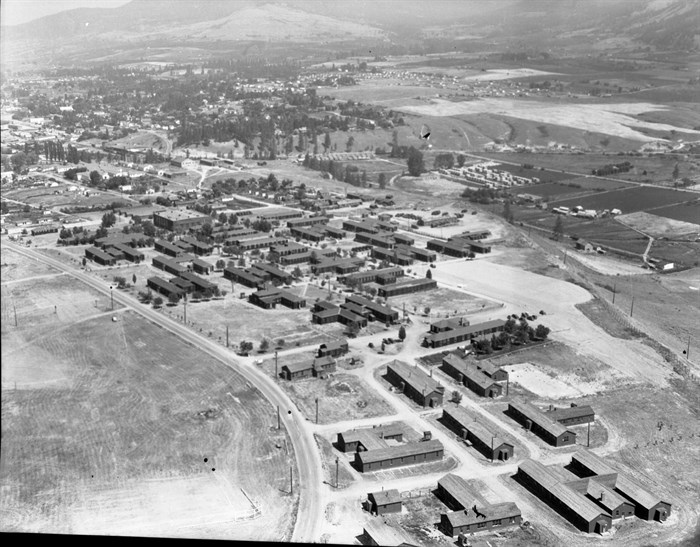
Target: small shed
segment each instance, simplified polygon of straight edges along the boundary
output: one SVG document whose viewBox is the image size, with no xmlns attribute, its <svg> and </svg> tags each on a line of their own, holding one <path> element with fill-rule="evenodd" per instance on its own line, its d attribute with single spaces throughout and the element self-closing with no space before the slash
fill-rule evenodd
<svg viewBox="0 0 700 547">
<path fill-rule="evenodd" d="M 384 490 L 368 494 L 368 498 L 369 510 L 372 514 L 379 515 L 390 513 L 400 513 L 402 509 L 402 502 L 399 491 L 396 489 L 391 489 L 389 490 Z"/>
</svg>

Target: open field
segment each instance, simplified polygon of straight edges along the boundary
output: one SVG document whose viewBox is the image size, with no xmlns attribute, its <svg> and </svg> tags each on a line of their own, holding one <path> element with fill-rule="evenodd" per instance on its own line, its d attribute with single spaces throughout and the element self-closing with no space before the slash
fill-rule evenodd
<svg viewBox="0 0 700 547">
<path fill-rule="evenodd" d="M 650 111 L 663 110 L 662 106 L 656 104 L 636 102 L 632 103 L 555 105 L 545 101 L 487 98 L 457 103 L 439 99 L 432 99 L 430 105 L 406 106 L 395 109 L 406 112 L 434 116 L 455 116 L 486 112 L 540 123 L 549 124 L 609 135 L 642 142 L 654 140 L 641 132 L 640 129 L 652 129 L 662 131 L 669 131 L 679 129 L 670 124 L 645 122 L 634 116 Z M 697 136 L 700 132 L 695 130 L 684 130 Z"/>
<path fill-rule="evenodd" d="M 18 280 L 30 277 L 56 274 L 60 274 L 57 270 L 47 265 L 6 249 L 2 249 L 2 263 L 0 273 L 3 284 L 9 281 Z"/>
<path fill-rule="evenodd" d="M 388 304 L 399 311 L 405 306 L 406 311 L 423 314 L 424 308 L 429 307 L 431 320 L 443 317 L 459 315 L 500 308 L 501 304 L 495 301 L 479 297 L 445 288 L 438 288 L 433 290 L 394 297 L 390 297 Z"/>
<path fill-rule="evenodd" d="M 523 187 L 518 186 L 509 189 L 510 193 L 515 194 L 525 193 L 543 197 L 544 198 L 551 198 L 556 196 L 572 194 L 582 193 L 582 189 L 561 182 L 559 183 L 547 183 L 530 185 Z"/>
<path fill-rule="evenodd" d="M 71 192 L 66 190 L 67 186 L 56 188 L 39 188 L 16 190 L 4 193 L 3 197 L 29 204 L 33 206 L 42 206 L 48 209 L 58 209 L 66 207 L 75 207 L 77 206 L 88 207 L 108 205 L 114 202 L 121 202 L 126 204 L 130 202 L 129 196 L 119 196 L 91 189 L 89 191 L 89 196 L 82 195 L 78 192 Z M 60 190 L 61 188 L 65 192 L 61 194 L 53 194 L 54 190 Z"/>
<path fill-rule="evenodd" d="M 288 347 L 301 341 L 304 345 L 311 344 L 318 344 L 333 338 L 333 334 L 340 334 L 344 328 L 341 324 L 319 325 L 312 325 L 309 309 L 291 310 L 281 306 L 276 309 L 265 310 L 229 294 L 222 300 L 187 305 L 187 320 L 195 329 L 204 333 L 212 333 L 211 337 L 225 342 L 226 329 L 228 325 L 230 345 L 236 346 L 243 340 L 252 341 L 256 346 L 264 338 L 271 340 L 284 339 Z M 184 313 L 183 303 L 171 308 L 167 308 L 168 312 L 181 317 Z M 237 291 L 241 290 L 239 285 Z"/>
<path fill-rule="evenodd" d="M 392 407 L 382 398 L 373 392 L 367 384 L 353 375 L 337 372 L 327 379 L 314 378 L 290 381 L 280 380 L 280 384 L 308 420 L 315 422 L 316 412 L 316 397 L 319 401 L 319 424 L 325 424 L 353 419 L 360 419 L 394 414 Z"/>
<path fill-rule="evenodd" d="M 695 209 L 699 214 L 695 224 L 658 215 L 644 212 L 632 213 L 616 217 L 616 221 L 630 227 L 656 238 L 667 237 L 665 238 L 674 239 L 684 236 L 694 239 L 700 231 L 700 201 Z M 686 205 L 672 206 L 672 208 L 682 208 L 686 209 L 690 212 L 691 207 Z"/>
<path fill-rule="evenodd" d="M 574 199 L 559 199 L 551 201 L 554 206 L 566 206 L 572 208 L 579 205 L 586 209 L 594 209 L 598 210 L 618 208 L 624 213 L 644 211 L 657 207 L 691 201 L 697 199 L 697 193 L 678 190 L 649 187 L 635 187 L 631 188 L 611 191 Z"/>
<path fill-rule="evenodd" d="M 39 339 L 30 339 L 28 332 L 11 328 L 3 334 L 3 381 L 8 375 L 17 381 L 17 390 L 3 385 L 2 423 L 3 461 L 1 473 L 5 531 L 142 535 L 195 536 L 280 540 L 290 536 L 293 519 L 290 507 L 293 499 L 281 493 L 293 456 L 276 447 L 285 436 L 283 432 L 271 432 L 273 408 L 236 373 L 135 314 L 125 312 L 113 323 L 110 314 L 74 324 L 75 317 L 62 319 L 63 327 Z M 53 377 L 59 370 L 62 381 L 50 387 L 30 384 L 38 377 Z M 16 355 L 32 350 L 34 369 L 26 369 Z M 254 519 L 237 523 L 238 518 Z"/>
<path fill-rule="evenodd" d="M 540 196 L 544 198 L 553 198 L 557 196 L 577 193 L 581 194 L 593 192 L 607 191 L 631 187 L 630 185 L 620 182 L 607 180 L 594 177 L 578 177 L 576 178 L 571 178 L 561 182 L 548 183 L 531 185 L 524 187 L 515 187 L 511 189 L 512 194 L 527 193 Z"/>
</svg>

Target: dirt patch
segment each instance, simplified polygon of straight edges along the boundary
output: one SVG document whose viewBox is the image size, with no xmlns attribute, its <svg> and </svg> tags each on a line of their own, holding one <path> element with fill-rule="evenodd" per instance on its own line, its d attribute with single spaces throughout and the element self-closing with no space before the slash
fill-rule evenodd
<svg viewBox="0 0 700 547">
<path fill-rule="evenodd" d="M 686 235 L 697 235 L 700 225 L 672 219 L 644 212 L 637 212 L 616 217 L 618 221 L 630 227 L 656 238 L 661 237 L 678 237 Z"/>
<path fill-rule="evenodd" d="M 281 385 L 291 398 L 305 417 L 312 422 L 316 422 L 316 398 L 319 402 L 319 424 L 326 424 L 349 420 L 391 415 L 395 412 L 384 400 L 373 392 L 365 382 L 350 374 L 336 373 L 327 379 L 312 378 L 292 381 L 280 380 Z"/>
<path fill-rule="evenodd" d="M 60 384 L 49 389 L 27 386 L 23 389 L 2 390 L 2 504 L 12 515 L 5 523 L 4 530 L 63 533 L 126 534 L 231 539 L 289 539 L 296 514 L 290 508 L 296 499 L 279 491 L 288 481 L 289 466 L 294 464 L 294 453 L 276 447 L 290 444 L 284 432 L 272 431 L 273 411 L 261 395 L 234 372 L 151 323 L 127 311 L 119 322 L 113 322 L 110 314 L 71 325 L 39 339 L 24 342 L 48 358 L 39 362 L 50 376 L 56 368 L 64 375 Z M 256 505 L 261 515 L 240 521 L 235 520 Z M 3 355 L 3 367 L 15 357 Z M 248 503 L 242 488 L 253 501 Z M 8 340 L 3 335 L 3 352 Z"/>
<path fill-rule="evenodd" d="M 346 458 L 339 458 L 333 450 L 331 443 L 324 438 L 318 435 L 314 435 L 317 444 L 321 453 L 324 473 L 324 482 L 336 489 L 342 489 L 347 487 L 355 481 L 354 471 L 349 470 L 349 464 Z M 338 474 L 336 476 L 336 459 L 337 461 L 337 470 Z"/>
<path fill-rule="evenodd" d="M 593 322 L 605 330 L 609 334 L 617 338 L 628 339 L 634 339 L 641 338 L 638 332 L 619 322 L 610 312 L 608 308 L 597 299 L 592 299 L 591 301 L 581 304 L 577 304 L 576 307 Z"/>
</svg>

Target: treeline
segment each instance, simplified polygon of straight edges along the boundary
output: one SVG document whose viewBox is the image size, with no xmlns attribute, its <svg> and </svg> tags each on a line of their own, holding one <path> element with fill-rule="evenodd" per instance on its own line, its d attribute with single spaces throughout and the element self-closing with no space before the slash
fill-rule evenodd
<svg viewBox="0 0 700 547">
<path fill-rule="evenodd" d="M 303 161 L 303 165 L 310 169 L 328 173 L 333 179 L 356 186 L 366 187 L 368 184 L 368 178 L 366 170 L 361 171 L 356 165 L 345 165 L 341 162 L 323 158 L 312 156 L 307 153 Z"/>
<path fill-rule="evenodd" d="M 607 164 L 600 168 L 594 169 L 592 170 L 592 174 L 598 176 L 606 176 L 611 174 L 629 172 L 634 166 L 628 161 L 616 164 Z"/>
</svg>

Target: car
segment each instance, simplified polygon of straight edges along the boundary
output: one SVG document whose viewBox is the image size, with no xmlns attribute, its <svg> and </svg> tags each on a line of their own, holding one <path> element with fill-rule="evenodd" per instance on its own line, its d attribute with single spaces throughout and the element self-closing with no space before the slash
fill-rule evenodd
<svg viewBox="0 0 700 547">
<path fill-rule="evenodd" d="M 468 211 L 467 209 L 463 209 L 462 208 L 461 213 L 467 213 Z"/>
<path fill-rule="evenodd" d="M 477 211 L 471 211 L 473 212 L 470 214 L 475 215 L 477 214 Z"/>
<path fill-rule="evenodd" d="M 464 288 L 463 285 L 459 284 L 458 286 L 457 284 L 457 288 L 463 289 Z"/>
<path fill-rule="evenodd" d="M 430 268 L 436 268 L 436 265 L 432 263 L 430 264 Z"/>
</svg>

